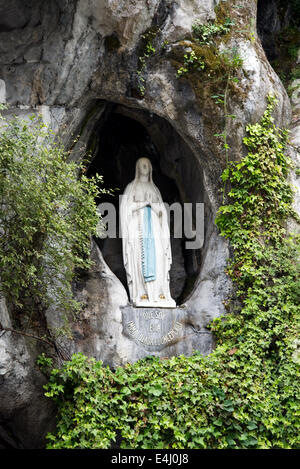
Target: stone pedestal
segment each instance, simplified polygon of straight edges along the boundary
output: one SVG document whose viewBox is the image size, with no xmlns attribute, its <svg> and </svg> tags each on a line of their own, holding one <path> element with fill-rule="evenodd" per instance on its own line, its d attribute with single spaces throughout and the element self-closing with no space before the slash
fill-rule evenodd
<svg viewBox="0 0 300 469">
<path fill-rule="evenodd" d="M 183 339 L 185 333 L 186 311 L 184 308 L 139 308 L 128 306 L 122 309 L 123 329 L 123 334 L 134 341 L 139 345 L 143 346 L 150 350 L 161 350 L 167 346 L 173 344 Z"/>
<path fill-rule="evenodd" d="M 149 309 L 150 308 L 157 309 L 166 308 L 164 309 L 176 308 L 176 304 L 174 300 L 173 299 L 167 300 L 169 299 L 163 299 L 156 301 L 158 302 L 152 303 L 146 299 L 136 301 L 135 302 L 134 306 L 138 308 L 145 308 Z"/>
<path fill-rule="evenodd" d="M 122 312 L 123 335 L 132 341 L 136 345 L 135 349 L 139 350 L 138 354 L 139 358 L 146 356 L 153 355 L 167 357 L 174 355 L 184 354 L 189 355 L 197 350 L 204 354 L 209 353 L 213 347 L 213 338 L 211 334 L 208 330 L 201 330 L 197 331 L 190 323 L 188 316 L 188 311 L 185 307 L 169 308 L 138 308 L 130 305 L 121 308 Z"/>
</svg>

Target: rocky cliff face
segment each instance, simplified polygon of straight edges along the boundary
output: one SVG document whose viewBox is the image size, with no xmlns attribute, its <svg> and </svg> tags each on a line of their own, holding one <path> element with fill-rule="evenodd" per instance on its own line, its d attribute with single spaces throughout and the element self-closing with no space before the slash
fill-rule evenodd
<svg viewBox="0 0 300 469">
<path fill-rule="evenodd" d="M 265 108 L 265 98 L 270 93 L 276 94 L 279 101 L 276 117 L 278 125 L 292 125 L 292 144 L 289 150 L 296 161 L 298 153 L 300 129 L 298 119 L 291 120 L 292 110 L 289 98 L 279 78 L 269 63 L 256 30 L 257 1 L 253 0 L 239 2 L 238 8 L 233 1 L 201 0 L 51 0 L 47 2 L 13 0 L 9 3 L 0 0 L 0 101 L 11 105 L 8 112 L 26 116 L 40 112 L 44 120 L 63 136 L 66 146 L 70 147 L 74 135 L 81 135 L 78 143 L 73 149 L 72 158 L 81 158 L 79 148 L 89 148 L 93 156 L 89 169 L 90 175 L 99 170 L 110 184 L 123 188 L 133 176 L 125 162 L 145 151 L 155 162 L 157 180 L 163 194 L 173 201 L 205 204 L 205 237 L 203 246 L 194 252 L 187 252 L 180 244 L 172 242 L 174 265 L 171 274 L 171 285 L 183 312 L 181 319 L 183 333 L 163 347 L 154 348 L 131 337 L 124 324 L 124 308 L 131 318 L 136 312 L 128 312 L 128 298 L 122 268 L 120 246 L 108 241 L 92 240 L 93 269 L 74 286 L 75 293 L 85 306 L 78 321 L 72 325 L 73 339 L 59 343 L 67 356 L 78 351 L 97 358 L 114 367 L 153 353 L 162 356 L 191 353 L 194 348 L 206 354 L 213 348 L 213 340 L 206 326 L 211 319 L 225 313 L 224 302 L 232 288 L 224 270 L 231 247 L 219 236 L 213 221 L 217 210 L 222 202 L 220 175 L 226 164 L 222 144 L 214 135 L 225 130 L 224 108 L 211 95 L 224 92 L 224 83 L 220 79 L 217 90 L 212 85 L 213 79 L 206 74 L 188 73 L 179 78 L 177 71 L 184 62 L 184 55 L 194 49 L 192 26 L 196 20 L 205 23 L 230 17 L 236 25 L 219 45 L 220 50 L 238 50 L 243 62 L 238 73 L 239 81 L 228 97 L 228 110 L 237 117 L 226 123 L 231 161 L 243 155 L 242 139 L 246 124 L 258 121 Z M 9 332 L 0 333 L 0 435 L 3 447 L 38 447 L 44 445 L 44 436 L 53 424 L 55 411 L 42 395 L 43 378 L 35 364 L 36 357 L 43 348 L 32 339 Z M 2 326 L 9 327 L 11 320 L 3 298 L 0 310 Z M 47 313 L 48 328 L 52 329 L 59 325 L 59 317 L 54 309 Z M 109 131 L 115 146 L 105 143 L 104 137 Z M 262 34 L 264 43 L 269 47 L 267 26 Z M 271 14 L 272 27 L 276 29 L 278 25 Z M 173 320 L 170 316 L 167 327 L 172 328 Z M 299 204 L 299 194 L 295 203 Z"/>
</svg>

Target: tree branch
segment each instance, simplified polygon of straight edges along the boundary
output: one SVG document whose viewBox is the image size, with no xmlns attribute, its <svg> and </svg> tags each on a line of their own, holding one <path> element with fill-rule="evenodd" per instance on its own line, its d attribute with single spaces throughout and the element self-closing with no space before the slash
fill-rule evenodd
<svg viewBox="0 0 300 469">
<path fill-rule="evenodd" d="M 9 332 L 15 333 L 21 335 L 41 341 L 55 348 L 55 345 L 51 342 L 46 339 L 40 337 L 26 332 L 16 330 L 12 328 L 5 327 L 4 328 L 0 322 L 0 331 Z"/>
</svg>

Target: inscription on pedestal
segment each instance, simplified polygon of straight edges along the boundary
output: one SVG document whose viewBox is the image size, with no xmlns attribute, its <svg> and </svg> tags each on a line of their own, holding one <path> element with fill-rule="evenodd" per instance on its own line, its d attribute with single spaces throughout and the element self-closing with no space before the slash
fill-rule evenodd
<svg viewBox="0 0 300 469">
<path fill-rule="evenodd" d="M 131 306 L 127 306 L 122 310 L 123 318 L 123 333 L 137 343 L 152 350 L 155 349 L 160 350 L 167 346 L 180 340 L 184 337 L 185 331 L 185 321 L 186 313 L 183 308 L 160 309 L 156 308 L 135 308 Z"/>
</svg>

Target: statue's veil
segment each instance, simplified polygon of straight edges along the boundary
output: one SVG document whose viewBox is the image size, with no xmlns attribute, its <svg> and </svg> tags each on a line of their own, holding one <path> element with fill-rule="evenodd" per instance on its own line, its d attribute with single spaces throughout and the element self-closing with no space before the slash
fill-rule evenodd
<svg viewBox="0 0 300 469">
<path fill-rule="evenodd" d="M 152 174 L 153 170 L 151 162 L 148 158 L 142 157 L 137 160 L 135 170 L 135 181 L 137 181 L 138 180 L 140 175 L 139 170 L 139 165 L 142 159 L 143 160 L 147 160 L 149 167 L 149 182 L 153 184 Z"/>
</svg>

